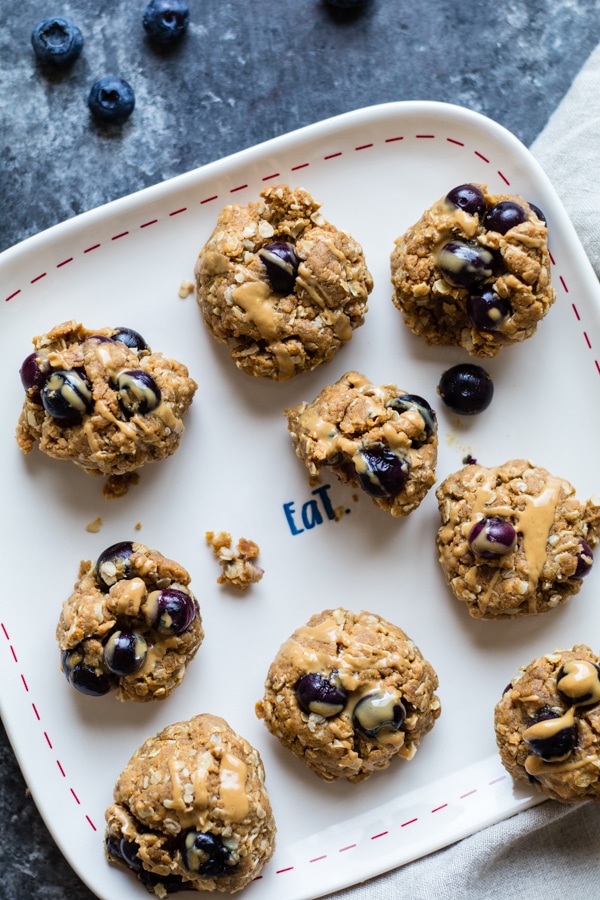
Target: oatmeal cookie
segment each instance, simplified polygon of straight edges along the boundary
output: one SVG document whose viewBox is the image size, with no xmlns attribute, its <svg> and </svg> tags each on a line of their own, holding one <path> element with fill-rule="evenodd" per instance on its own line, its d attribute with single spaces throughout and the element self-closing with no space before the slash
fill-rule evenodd
<svg viewBox="0 0 600 900">
<path fill-rule="evenodd" d="M 436 536 L 439 559 L 447 581 L 457 599 L 463 601 L 472 617 L 493 619 L 531 615 L 545 612 L 568 600 L 580 590 L 583 578 L 591 569 L 593 559 L 592 548 L 597 545 L 600 516 L 600 499 L 596 498 L 581 503 L 576 497 L 574 487 L 565 479 L 556 477 L 528 460 L 516 459 L 494 468 L 470 463 L 444 480 L 436 491 L 442 524 Z"/>
<path fill-rule="evenodd" d="M 61 668 L 72 686 L 84 693 L 96 696 L 115 691 L 119 700 L 147 701 L 165 699 L 183 680 L 188 663 L 193 659 L 204 637 L 199 606 L 189 586 L 191 577 L 180 564 L 137 542 L 120 542 L 105 549 L 94 563 L 83 561 L 80 565 L 79 576 L 71 596 L 64 602 L 57 628 L 56 635 L 61 653 Z"/>
<path fill-rule="evenodd" d="M 134 754 L 116 782 L 113 803 L 107 809 L 105 846 L 107 858 L 130 869 L 148 890 L 161 898 L 176 890 L 237 892 L 255 878 L 274 853 L 276 828 L 265 783 L 264 767 L 258 751 L 232 729 L 224 719 L 208 714 L 202 714 L 164 728 L 156 737 L 148 738 Z"/>
<path fill-rule="evenodd" d="M 375 614 L 362 611 L 357 614 L 341 608 L 316 613 L 282 645 L 268 671 L 263 699 L 256 704 L 256 713 L 275 737 L 326 782 L 344 778 L 353 783 L 361 782 L 377 770 L 386 769 L 394 757 L 412 760 L 423 737 L 432 729 L 442 708 L 435 692 L 438 685 L 437 675 L 410 638 L 399 628 Z"/>
<path fill-rule="evenodd" d="M 406 516 L 418 506 L 434 483 L 438 443 L 436 414 L 422 397 L 402 391 L 392 384 L 376 386 L 358 372 L 348 372 L 337 382 L 324 388 L 313 402 L 285 410 L 294 447 L 297 455 L 306 465 L 312 478 L 316 479 L 324 465 L 341 481 L 360 488 L 371 497 L 374 503 L 395 517 Z"/>
<path fill-rule="evenodd" d="M 523 667 L 507 687 L 495 710 L 495 730 L 497 743 L 503 765 L 516 780 L 532 784 L 547 797 L 560 801 L 600 800 L 600 669 L 598 656 L 586 645 L 578 645 L 569 650 L 559 649 L 542 657 Z"/>
<path fill-rule="evenodd" d="M 459 345 L 476 357 L 494 357 L 500 349 L 531 337 L 555 300 L 555 292 L 551 284 L 546 222 L 540 210 L 515 194 L 489 194 L 486 185 L 465 184 L 455 188 L 424 212 L 419 221 L 396 240 L 391 256 L 393 302 L 402 313 L 406 325 L 430 344 Z"/>
<path fill-rule="evenodd" d="M 91 331 L 73 320 L 53 328 L 48 334 L 33 338 L 34 351 L 25 359 L 20 372 L 26 395 L 15 436 L 23 453 L 29 453 L 36 444 L 42 452 L 56 459 L 70 460 L 90 475 L 107 476 L 115 482 L 114 496 L 119 495 L 119 479 L 129 484 L 132 472 L 147 463 L 163 459 L 173 454 L 179 445 L 184 429 L 182 420 L 192 401 L 197 387 L 184 365 L 151 350 L 139 333 L 127 328 L 104 328 Z"/>
<path fill-rule="evenodd" d="M 311 370 L 330 359 L 363 322 L 373 284 L 361 247 L 350 235 L 325 221 L 320 212 L 320 205 L 302 188 L 292 189 L 286 185 L 275 185 L 261 191 L 262 201 L 247 206 L 231 205 L 222 209 L 213 233 L 201 250 L 195 265 L 197 300 L 209 331 L 220 341 L 232 347 L 231 356 L 239 368 L 250 375 L 285 381 L 300 373 Z"/>
</svg>

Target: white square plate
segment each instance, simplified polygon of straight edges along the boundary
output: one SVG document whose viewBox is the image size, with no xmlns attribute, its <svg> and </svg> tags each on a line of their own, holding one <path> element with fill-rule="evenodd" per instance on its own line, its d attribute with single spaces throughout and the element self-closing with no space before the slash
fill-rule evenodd
<svg viewBox="0 0 600 900">
<path fill-rule="evenodd" d="M 395 520 L 333 480 L 326 494 L 342 516 L 332 521 L 293 451 L 282 410 L 314 395 L 350 369 L 428 398 L 438 413 L 440 442 L 438 483 L 470 454 L 491 466 L 522 455 L 572 481 L 582 499 L 598 490 L 598 424 L 593 412 L 600 383 L 599 289 L 593 271 L 554 190 L 529 152 L 505 129 L 469 110 L 438 103 L 406 102 L 364 109 L 292 133 L 65 222 L 0 255 L 3 300 L 0 337 L 5 427 L 0 442 L 3 487 L 2 544 L 5 555 L 0 611 L 0 699 L 2 716 L 33 796 L 56 841 L 83 881 L 101 898 L 127 900 L 148 895 L 131 874 L 106 863 L 103 851 L 104 816 L 115 780 L 139 743 L 166 725 L 204 711 L 221 715 L 262 752 L 279 832 L 275 857 L 245 893 L 256 900 L 308 900 L 366 879 L 432 851 L 540 801 L 540 796 L 512 783 L 497 759 L 492 722 L 494 704 L 519 666 L 559 645 L 600 644 L 596 594 L 600 572 L 593 570 L 571 603 L 537 618 L 503 622 L 473 621 L 444 585 L 433 544 L 439 517 L 434 491 L 407 520 Z M 362 243 L 375 283 L 365 323 L 331 363 L 284 385 L 252 379 L 236 370 L 226 350 L 207 334 L 193 297 L 179 298 L 180 283 L 191 278 L 196 255 L 214 226 L 218 210 L 227 203 L 255 201 L 265 185 L 280 182 L 306 187 L 321 203 L 324 217 Z M 548 220 L 557 301 L 533 338 L 485 364 L 496 383 L 493 404 L 482 415 L 460 419 L 444 409 L 435 392 L 441 373 L 467 355 L 453 348 L 429 348 L 407 331 L 391 300 L 389 257 L 394 241 L 436 199 L 466 180 L 487 183 L 491 191 L 519 193 L 542 208 Z M 313 613 L 337 605 L 376 612 L 399 625 L 414 639 L 439 673 L 442 715 L 411 762 L 400 761 L 360 785 L 323 783 L 280 747 L 253 714 L 268 667 L 280 644 Z M 24 458 L 13 437 L 23 397 L 17 372 L 34 336 L 71 317 L 90 327 L 128 325 L 140 331 L 154 349 L 183 361 L 199 384 L 180 449 L 171 459 L 142 470 L 140 483 L 119 501 L 102 498 L 101 482 L 37 452 Z M 164 704 L 121 704 L 112 697 L 88 698 L 70 689 L 61 673 L 54 633 L 62 602 L 71 592 L 81 558 L 90 560 L 115 541 L 136 539 L 156 548 L 188 568 L 202 611 L 207 637 L 184 682 Z M 209 529 L 257 541 L 265 578 L 244 595 L 216 584 L 220 570 L 203 537 Z M 103 524 L 98 534 L 85 529 L 99 516 Z"/>
</svg>

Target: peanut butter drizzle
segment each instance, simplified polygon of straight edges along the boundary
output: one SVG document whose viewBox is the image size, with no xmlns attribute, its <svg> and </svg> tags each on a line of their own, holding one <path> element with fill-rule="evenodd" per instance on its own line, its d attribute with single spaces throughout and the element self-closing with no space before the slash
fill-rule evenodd
<svg viewBox="0 0 600 900">
<path fill-rule="evenodd" d="M 226 818 L 231 822 L 241 822 L 248 813 L 249 805 L 248 796 L 246 790 L 247 767 L 243 760 L 231 754 L 225 754 L 221 762 L 220 771 L 220 795 L 223 802 Z"/>
<path fill-rule="evenodd" d="M 595 763 L 599 758 L 595 755 L 589 755 L 579 760 L 552 762 L 546 762 L 539 757 L 532 754 L 528 756 L 525 762 L 525 768 L 528 773 L 534 777 L 542 775 L 552 775 L 575 770 L 584 767 L 585 765 Z"/>
<path fill-rule="evenodd" d="M 562 669 L 564 673 L 558 683 L 560 691 L 568 697 L 572 698 L 575 705 L 580 706 L 593 705 L 600 702 L 600 679 L 598 671 L 592 663 L 586 660 L 572 659 L 565 663 Z M 588 698 L 576 700 L 579 698 Z"/>
<path fill-rule="evenodd" d="M 163 801 L 166 808 L 182 811 L 186 811 L 188 808 L 183 799 L 181 781 L 176 766 L 177 761 L 175 757 L 168 758 L 168 765 L 171 781 L 173 793 L 172 799 Z"/>
<path fill-rule="evenodd" d="M 249 318 L 256 326 L 262 338 L 269 341 L 275 339 L 279 333 L 274 319 L 273 294 L 267 283 L 262 281 L 243 283 L 231 291 L 232 300 L 243 309 Z"/>
<path fill-rule="evenodd" d="M 555 736 L 563 730 L 567 728 L 571 728 L 575 723 L 575 707 L 573 706 L 562 716 L 553 718 L 543 719 L 526 729 L 523 734 L 523 738 L 527 741 L 534 740 L 546 740 Z M 570 755 L 570 751 L 560 758 L 562 759 Z"/>
<path fill-rule="evenodd" d="M 273 344 L 271 348 L 274 356 L 277 362 L 278 369 L 282 380 L 287 380 L 293 377 L 295 370 L 295 364 L 292 357 L 288 351 L 284 342 L 278 341 L 277 343 Z"/>
<path fill-rule="evenodd" d="M 117 592 L 117 601 L 114 608 L 115 615 L 126 615 L 138 616 L 141 604 L 146 595 L 146 586 L 144 582 L 141 578 L 136 577 L 128 581 L 117 582 L 118 585 L 122 585 Z M 115 598 L 115 592 L 110 596 Z"/>
</svg>

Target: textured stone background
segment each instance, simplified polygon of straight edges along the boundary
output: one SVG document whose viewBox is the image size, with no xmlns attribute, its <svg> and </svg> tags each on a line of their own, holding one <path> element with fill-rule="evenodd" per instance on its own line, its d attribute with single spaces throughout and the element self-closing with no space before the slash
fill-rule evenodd
<svg viewBox="0 0 600 900">
<path fill-rule="evenodd" d="M 372 0 L 360 14 L 346 15 L 332 11 L 320 0 L 190 0 L 191 26 L 182 43 L 170 52 L 157 52 L 148 45 L 140 22 L 146 0 L 48 3 L 41 0 L 0 1 L 0 250 L 71 216 L 272 137 L 331 116 L 368 105 L 408 99 L 444 101 L 462 105 L 493 118 L 529 144 L 541 130 L 600 37 L 600 0 L 423 0 Z M 71 870 L 49 836 L 28 793 L 5 734 L 0 729 L 0 899 L 11 900 L 91 900 L 92 896 Z M 31 29 L 41 19 L 54 13 L 70 16 L 84 32 L 85 47 L 75 66 L 63 75 L 50 75 L 36 64 L 30 42 Z M 118 74 L 132 83 L 137 103 L 132 118 L 121 127 L 100 128 L 91 121 L 86 102 L 91 83 L 105 74 Z"/>
</svg>

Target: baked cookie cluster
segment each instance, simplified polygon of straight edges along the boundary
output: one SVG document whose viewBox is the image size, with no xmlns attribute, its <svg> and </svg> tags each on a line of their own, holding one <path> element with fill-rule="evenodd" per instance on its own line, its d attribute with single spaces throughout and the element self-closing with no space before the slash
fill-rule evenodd
<svg viewBox="0 0 600 900">
<path fill-rule="evenodd" d="M 175 891 L 212 891 L 233 893 L 243 888 L 257 876 L 274 853 L 276 829 L 269 798 L 264 783 L 264 767 L 258 751 L 232 729 L 224 719 L 207 713 L 166 727 L 154 737 L 148 738 L 133 755 L 116 782 L 113 803 L 106 811 L 105 850 L 108 859 L 131 870 L 148 890 L 161 898 Z"/>
<path fill-rule="evenodd" d="M 173 454 L 178 447 L 184 430 L 183 418 L 193 400 L 197 385 L 183 364 L 153 352 L 139 333 L 129 328 L 104 328 L 91 331 L 75 321 L 68 321 L 33 339 L 34 351 L 25 358 L 20 373 L 26 396 L 16 431 L 17 442 L 24 453 L 30 453 L 36 444 L 42 452 L 55 459 L 70 460 L 90 475 L 110 476 L 114 486 L 123 477 L 147 463 L 163 459 Z"/>
<path fill-rule="evenodd" d="M 214 231 L 200 251 L 195 268 L 197 301 L 208 329 L 216 339 L 231 346 L 231 356 L 239 369 L 251 375 L 284 382 L 331 359 L 341 346 L 351 340 L 354 330 L 363 323 L 373 282 L 360 245 L 350 235 L 327 222 L 320 213 L 320 204 L 301 188 L 292 189 L 286 185 L 274 185 L 261 191 L 261 201 L 243 206 L 236 204 L 225 207 L 219 215 Z"/>
<path fill-rule="evenodd" d="M 471 617 L 493 619 L 524 616 L 542 613 L 566 602 L 580 590 L 583 578 L 589 573 L 593 560 L 592 548 L 597 545 L 600 520 L 600 500 L 578 501 L 571 483 L 526 460 L 516 459 L 499 466 L 489 467 L 471 463 L 445 479 L 436 491 L 441 519 L 437 540 L 439 559 L 447 582 L 457 599 L 465 603 Z"/>
<path fill-rule="evenodd" d="M 342 482 L 362 489 L 380 507 L 396 517 L 405 516 L 418 507 L 434 483 L 438 441 L 436 415 L 426 400 L 420 396 L 401 390 L 392 384 L 376 386 L 359 372 L 348 372 L 334 384 L 324 388 L 311 403 L 306 402 L 285 411 L 292 440 L 298 458 L 305 463 L 312 478 L 316 478 L 324 466 Z"/>
<path fill-rule="evenodd" d="M 189 586 L 191 577 L 181 565 L 140 543 L 120 542 L 105 549 L 94 563 L 87 561 L 81 563 L 78 580 L 70 597 L 64 602 L 57 628 L 56 635 L 61 653 L 61 667 L 69 683 L 82 693 L 98 696 L 114 691 L 118 699 L 142 702 L 165 699 L 182 682 L 187 668 L 203 641 L 204 635 L 199 606 Z"/>
<path fill-rule="evenodd" d="M 416 224 L 396 239 L 391 256 L 391 270 L 394 304 L 401 312 L 408 328 L 431 344 L 457 345 L 478 357 L 494 357 L 500 349 L 531 337 L 555 300 L 555 292 L 551 284 L 550 259 L 547 244 L 547 227 L 543 213 L 533 204 L 514 194 L 489 194 L 486 185 L 464 184 L 456 187 L 426 210 Z"/>
<path fill-rule="evenodd" d="M 442 709 L 436 693 L 438 676 L 411 639 L 399 628 L 375 614 L 363 611 L 356 614 L 340 607 L 316 614 L 283 644 L 269 668 L 263 697 L 256 705 L 256 714 L 279 741 L 321 778 L 328 781 L 344 778 L 353 783 L 361 782 L 376 771 L 387 768 L 394 757 L 412 760 L 422 739 L 433 727 Z"/>
<path fill-rule="evenodd" d="M 508 686 L 495 708 L 495 728 L 497 744 L 503 765 L 516 780 L 530 784 L 546 796 L 559 801 L 569 802 L 600 799 L 600 659 L 586 645 L 576 645 L 570 650 L 557 650 L 537 659 L 522 668 Z"/>
</svg>

